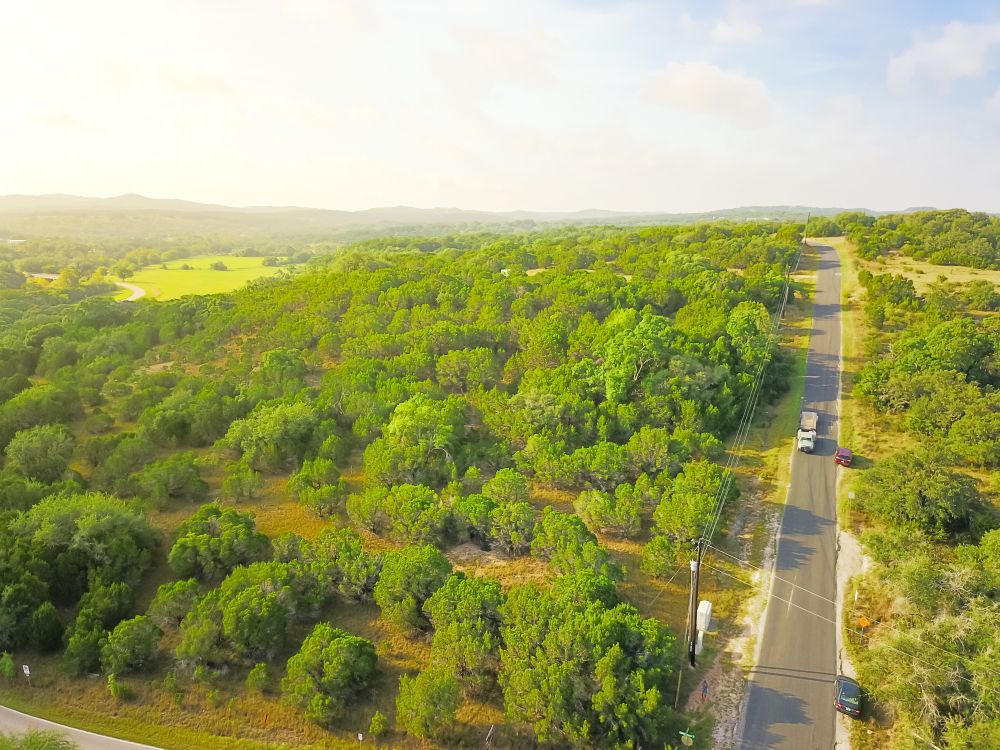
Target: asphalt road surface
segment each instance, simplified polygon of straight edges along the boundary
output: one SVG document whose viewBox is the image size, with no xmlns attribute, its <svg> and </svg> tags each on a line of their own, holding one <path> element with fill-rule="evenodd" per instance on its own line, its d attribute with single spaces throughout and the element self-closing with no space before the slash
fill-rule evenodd
<svg viewBox="0 0 1000 750">
<path fill-rule="evenodd" d="M 71 728 L 21 713 L 5 707 L 0 706 L 0 732 L 21 734 L 32 730 L 55 731 L 67 737 L 73 741 L 83 750 L 157 750 L 150 746 L 126 741 Z"/>
<path fill-rule="evenodd" d="M 742 735 L 736 746 L 742 750 L 831 750 L 835 742 L 835 711 L 833 707 L 833 681 L 836 675 L 836 506 L 835 482 L 837 468 L 833 461 L 837 437 L 840 358 L 840 267 L 837 253 L 829 246 L 815 246 L 819 259 L 805 385 L 802 407 L 820 413 L 817 444 L 813 455 L 796 452 L 792 460 L 789 491 L 779 532 L 772 589 L 768 600 L 758 662 L 749 675 Z"/>
</svg>

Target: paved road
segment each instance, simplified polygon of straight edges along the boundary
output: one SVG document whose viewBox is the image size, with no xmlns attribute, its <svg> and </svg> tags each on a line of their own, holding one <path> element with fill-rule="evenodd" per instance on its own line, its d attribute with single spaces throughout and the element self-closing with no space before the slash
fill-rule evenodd
<svg viewBox="0 0 1000 750">
<path fill-rule="evenodd" d="M 150 746 L 95 734 L 57 724 L 0 706 L 0 732 L 20 734 L 32 730 L 56 731 L 70 738 L 83 750 L 157 750 Z"/>
<path fill-rule="evenodd" d="M 840 268 L 837 253 L 829 246 L 816 246 L 819 258 L 803 405 L 820 413 L 819 437 L 814 455 L 795 452 L 792 461 L 790 485 L 779 534 L 772 591 L 768 601 L 757 666 L 750 672 L 742 735 L 736 746 L 743 750 L 829 750 L 835 746 L 835 718 L 832 682 L 836 674 L 836 521 L 835 466 L 832 456 L 836 448 L 840 360 Z"/>
</svg>

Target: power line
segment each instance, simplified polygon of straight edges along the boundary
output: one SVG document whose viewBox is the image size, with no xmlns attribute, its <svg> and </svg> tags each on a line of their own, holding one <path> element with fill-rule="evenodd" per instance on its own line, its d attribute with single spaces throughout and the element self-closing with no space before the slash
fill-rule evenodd
<svg viewBox="0 0 1000 750">
<path fill-rule="evenodd" d="M 792 601 L 776 595 L 771 592 L 769 596 L 780 601 L 785 603 L 819 619 L 823 620 L 836 626 L 836 621 L 832 619 L 793 602 Z M 749 586 L 757 586 L 751 582 L 748 582 L 741 579 L 724 570 L 715 567 L 707 563 L 701 563 L 710 569 L 727 576 L 739 582 Z"/>
<path fill-rule="evenodd" d="M 767 338 L 767 343 L 764 354 L 755 374 L 754 379 L 730 452 L 725 469 L 725 474 L 716 495 L 712 521 L 703 530 L 702 541 L 709 542 L 715 534 L 725 503 L 725 499 L 733 482 L 732 473 L 742 460 L 741 452 L 748 436 L 750 427 L 762 387 L 766 367 L 769 361 L 771 348 L 777 337 L 787 304 L 791 282 L 791 268 L 787 269 L 779 305 L 772 319 Z M 797 267 L 802 251 L 801 245 L 793 267 Z"/>
<path fill-rule="evenodd" d="M 879 643 L 878 646 L 898 653 L 936 670 L 941 670 L 946 668 L 895 647 L 887 643 Z M 805 612 L 810 615 L 836 626 L 836 621 L 776 595 L 771 592 L 769 596 Z M 744 581 L 721 569 L 713 567 L 707 563 L 702 563 L 707 567 L 715 571 L 747 585 L 755 587 L 755 584 Z M 982 689 L 985 687 L 972 678 L 965 675 L 956 673 L 955 677 L 966 681 L 970 684 Z M 961 660 L 966 661 L 964 657 L 952 654 Z M 763 586 L 756 585 L 763 592 Z"/>
<path fill-rule="evenodd" d="M 781 582 L 837 606 L 839 602 L 800 585 L 794 583 L 787 579 L 772 574 L 773 579 Z M 713 545 L 709 544 L 708 548 L 731 559 L 736 562 L 750 567 L 762 572 L 766 572 L 763 568 L 737 557 L 718 548 Z"/>
<path fill-rule="evenodd" d="M 969 661 L 970 657 L 951 651 L 931 642 L 918 637 L 915 634 L 903 631 L 889 623 L 882 622 L 879 627 L 893 632 L 900 636 L 911 639 L 921 644 L 935 649 L 947 655 L 962 661 Z M 774 580 L 780 581 L 786 584 L 834 605 L 839 606 L 837 601 L 778 576 L 773 576 Z M 710 549 L 739 563 L 750 567 L 761 572 L 766 572 L 762 567 L 755 565 L 749 561 L 739 558 L 712 545 L 705 545 Z M 981 667 L 985 671 L 1000 677 L 1000 671 L 994 670 L 987 667 Z M 776 597 L 783 601 L 780 597 Z"/>
</svg>

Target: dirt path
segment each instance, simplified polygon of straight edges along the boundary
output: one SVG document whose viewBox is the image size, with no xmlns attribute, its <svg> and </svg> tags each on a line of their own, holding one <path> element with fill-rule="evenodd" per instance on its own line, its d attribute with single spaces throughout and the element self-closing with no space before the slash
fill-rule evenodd
<svg viewBox="0 0 1000 750">
<path fill-rule="evenodd" d="M 137 300 L 145 296 L 147 291 L 143 288 L 136 285 L 121 281 L 116 281 L 114 285 L 131 291 L 131 295 L 120 301 L 129 302 Z"/>
<path fill-rule="evenodd" d="M 125 302 L 129 302 L 137 300 L 145 296 L 147 291 L 143 288 L 133 284 L 121 281 L 115 281 L 114 284 L 120 288 L 128 289 L 131 293 L 129 297 L 119 301 Z M 38 273 L 26 272 L 27 277 L 40 278 L 53 281 L 59 278 L 59 274 L 45 273 Z"/>
</svg>

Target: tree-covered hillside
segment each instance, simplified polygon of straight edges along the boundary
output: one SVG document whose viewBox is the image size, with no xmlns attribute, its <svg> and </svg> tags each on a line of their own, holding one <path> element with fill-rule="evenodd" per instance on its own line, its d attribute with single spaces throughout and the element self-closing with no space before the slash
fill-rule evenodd
<svg viewBox="0 0 1000 750">
<path fill-rule="evenodd" d="M 638 611 L 617 584 L 626 572 L 601 540 L 634 537 L 647 542 L 643 570 L 665 576 L 683 559 L 679 541 L 704 531 L 725 475 L 712 461 L 736 427 L 759 370 L 766 370 L 763 398 L 775 398 L 787 385 L 788 363 L 771 349 L 771 322 L 799 248 L 800 225 L 720 223 L 681 227 L 563 229 L 531 234 L 376 239 L 318 259 L 292 277 L 259 281 L 235 294 L 119 304 L 71 278 L 54 290 L 10 289 L 0 292 L 0 509 L 0 651 L 59 651 L 67 674 L 103 673 L 113 696 L 127 701 L 130 675 L 154 674 L 156 694 L 183 694 L 190 684 L 231 692 L 234 674 L 247 690 L 342 737 L 354 736 L 358 706 L 373 711 L 372 693 L 395 695 L 395 703 L 371 716 L 372 732 L 396 729 L 416 738 L 452 741 L 470 700 L 502 709 L 507 740 L 531 738 L 550 746 L 658 747 L 675 737 L 682 720 L 671 707 L 678 660 L 677 634 Z M 321 519 L 322 533 L 263 535 L 242 506 L 260 493 L 287 494 Z M 420 659 L 400 667 L 388 643 L 351 632 L 352 613 L 375 607 L 382 627 L 424 647 Z M 488 550 L 500 574 L 495 580 L 458 571 L 453 552 L 457 545 Z M 522 581 L 501 572 L 515 564 L 534 572 Z M 553 492 L 572 499 L 572 508 L 544 501 Z"/>
</svg>

